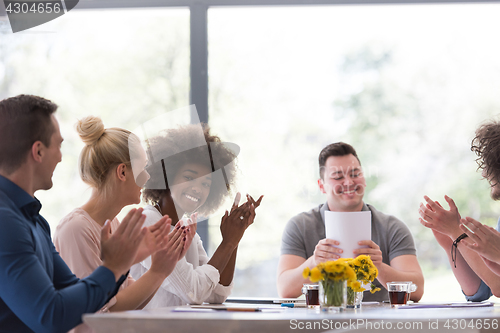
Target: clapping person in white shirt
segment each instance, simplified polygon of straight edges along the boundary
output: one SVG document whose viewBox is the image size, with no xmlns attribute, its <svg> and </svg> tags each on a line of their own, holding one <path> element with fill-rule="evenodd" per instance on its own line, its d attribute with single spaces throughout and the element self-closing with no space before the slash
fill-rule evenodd
<svg viewBox="0 0 500 333">
<path fill-rule="evenodd" d="M 211 135 L 207 125 L 188 125 L 167 131 L 147 141 L 149 162 L 146 168 L 151 177 L 146 184 L 142 197 L 150 204 L 143 209 L 146 216 L 145 226 L 152 225 L 166 214 L 172 217 L 172 221 L 176 221 L 187 215 L 190 219 L 185 218 L 194 237 L 185 257 L 178 262 L 174 270 L 165 280 L 147 307 L 151 308 L 189 304 L 214 303 L 223 303 L 231 292 L 238 244 L 248 226 L 254 222 L 255 210 L 260 204 L 262 197 L 257 201 L 247 195 L 247 202 L 238 207 L 240 197 L 239 192 L 229 213 L 227 210 L 221 221 L 222 241 L 210 259 L 205 251 L 199 235 L 195 233 L 195 220 L 198 214 L 205 216 L 214 212 L 230 194 L 229 190 L 234 182 L 236 171 L 233 161 L 237 155 L 216 136 Z M 150 269 L 151 263 L 149 259 L 135 265 L 131 269 L 132 276 L 137 279 Z M 167 157 L 155 161 L 150 157 L 154 154 Z M 198 146 L 200 137 L 206 141 L 206 145 Z"/>
</svg>

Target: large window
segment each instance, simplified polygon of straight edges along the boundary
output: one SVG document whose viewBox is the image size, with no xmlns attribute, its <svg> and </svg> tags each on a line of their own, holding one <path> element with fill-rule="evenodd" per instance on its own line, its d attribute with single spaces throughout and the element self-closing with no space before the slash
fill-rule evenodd
<svg viewBox="0 0 500 333">
<path fill-rule="evenodd" d="M 242 147 L 238 160 L 240 174 L 239 191 L 265 197 L 254 224 L 247 231 L 239 247 L 234 296 L 276 296 L 276 273 L 282 231 L 290 217 L 326 201 L 317 186 L 319 151 L 330 142 L 343 141 L 353 144 L 358 151 L 369 184 L 364 201 L 407 222 L 415 237 L 419 259 L 426 278 L 425 300 L 432 300 L 434 295 L 451 300 L 464 300 L 460 290 L 450 272 L 445 253 L 437 244 L 430 231 L 419 224 L 417 211 L 424 194 L 442 202 L 445 193 L 454 198 L 462 213 L 494 226 L 500 213 L 500 206 L 489 198 L 489 186 L 476 171 L 475 156 L 469 149 L 475 128 L 483 121 L 499 114 L 500 54 L 496 33 L 500 28 L 500 4 L 470 4 L 416 5 L 387 5 L 264 7 L 208 7 L 208 30 L 209 122 L 215 134 Z M 36 194 L 44 204 L 42 212 L 54 229 L 63 216 L 86 201 L 90 193 L 77 174 L 77 159 L 83 145 L 72 128 L 77 119 L 90 114 L 102 116 L 105 125 L 133 129 L 158 115 L 190 104 L 190 12 L 188 8 L 116 9 L 76 10 L 39 27 L 15 34 L 5 31 L 5 20 L 0 20 L 0 98 L 26 93 L 44 96 L 61 105 L 57 114 L 64 137 L 63 160 L 54 173 L 54 189 Z M 210 221 L 209 255 L 220 242 L 219 221 L 229 202 Z M 94 6 L 118 5 L 118 1 L 101 1 Z M 457 286 L 442 290 L 443 283 Z M 88 8 L 95 2 L 79 2 Z"/>
<path fill-rule="evenodd" d="M 138 10 L 96 10 L 74 11 L 44 25 L 19 33 L 0 33 L 0 98 L 8 97 L 23 93 L 46 97 L 59 105 L 57 115 L 65 141 L 62 146 L 63 159 L 54 172 L 54 187 L 49 191 L 38 191 L 37 196 L 43 204 L 42 213 L 54 230 L 61 218 L 86 201 L 90 194 L 88 187 L 80 180 L 77 167 L 78 156 L 83 146 L 73 127 L 77 119 L 90 115 L 101 116 L 106 127 L 121 127 L 131 130 L 160 114 L 189 104 L 189 10 L 185 8 L 172 9 Z"/>
<path fill-rule="evenodd" d="M 235 294 L 276 296 L 276 270 L 282 231 L 290 217 L 327 201 L 318 188 L 318 153 L 329 143 L 343 141 L 354 144 L 366 173 L 368 186 L 364 200 L 386 213 L 399 217 L 410 227 L 416 240 L 418 255 L 427 281 L 424 299 L 432 299 L 443 275 L 448 283 L 454 283 L 444 251 L 438 246 L 430 230 L 421 226 L 418 220 L 418 207 L 425 194 L 445 204 L 443 197 L 446 193 L 455 199 L 462 213 L 493 225 L 500 214 L 500 206 L 488 198 L 489 186 L 476 171 L 475 156 L 469 149 L 475 128 L 483 121 L 499 113 L 500 103 L 497 92 L 500 88 L 500 47 L 494 42 L 499 28 L 500 5 L 401 5 L 251 8 L 215 8 L 209 10 L 209 112 L 211 125 L 225 139 L 241 145 L 239 160 L 242 182 L 241 189 L 255 195 L 266 194 L 254 225 L 248 230 L 239 248 Z M 458 284 L 446 298 L 464 300 Z"/>
</svg>

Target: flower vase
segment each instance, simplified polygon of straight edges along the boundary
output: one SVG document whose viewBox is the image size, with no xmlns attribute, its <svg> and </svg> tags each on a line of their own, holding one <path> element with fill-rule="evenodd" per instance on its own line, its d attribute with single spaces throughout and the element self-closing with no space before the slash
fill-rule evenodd
<svg viewBox="0 0 500 333">
<path fill-rule="evenodd" d="M 320 306 L 321 311 L 328 312 L 341 312 L 346 309 L 347 295 L 347 281 L 345 280 L 336 281 L 334 280 L 326 279 L 321 281 L 319 285 L 320 286 L 319 290 Z"/>
<path fill-rule="evenodd" d="M 351 287 L 347 287 L 347 308 L 354 309 L 355 309 L 361 308 L 361 305 L 363 297 L 363 292 L 355 292 Z"/>
</svg>

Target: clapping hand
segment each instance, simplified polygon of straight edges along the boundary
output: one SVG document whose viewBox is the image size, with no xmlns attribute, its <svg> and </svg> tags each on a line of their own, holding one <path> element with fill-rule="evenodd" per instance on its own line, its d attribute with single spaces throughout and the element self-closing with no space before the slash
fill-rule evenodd
<svg viewBox="0 0 500 333">
<path fill-rule="evenodd" d="M 259 207 L 261 202 L 263 198 L 263 196 L 262 194 L 256 202 L 253 198 L 253 197 L 248 194 L 246 195 L 247 197 L 247 201 L 254 205 L 255 208 Z"/>
<path fill-rule="evenodd" d="M 500 275 L 500 232 L 473 219 L 469 217 L 461 220 L 462 224 L 460 227 L 469 237 L 462 240 L 463 245 L 479 254 L 485 263 L 495 274 Z"/>
<path fill-rule="evenodd" d="M 249 195 L 247 195 L 247 202 L 246 202 L 240 206 L 238 206 L 241 195 L 238 192 L 230 212 L 227 211 L 222 218 L 221 225 L 221 232 L 223 237 L 223 241 L 229 242 L 231 244 L 235 247 L 238 245 L 245 231 L 253 222 L 255 218 L 255 210 L 261 203 L 263 196 L 262 196 L 256 201 Z"/>
<path fill-rule="evenodd" d="M 197 219 L 198 213 L 193 213 L 187 223 L 183 220 L 182 221 L 182 226 L 183 232 L 186 238 L 186 240 L 184 244 L 184 247 L 180 255 L 181 258 L 184 257 L 191 244 L 194 237 L 196 233 L 197 227 Z M 181 224 L 181 221 L 177 222 Z"/>
<path fill-rule="evenodd" d="M 147 227 L 147 231 L 139 247 L 134 263 L 137 263 L 142 261 L 151 255 L 165 248 L 167 244 L 168 239 L 168 235 L 170 231 L 170 227 L 172 220 L 166 214 L 158 221 L 153 225 Z"/>
<path fill-rule="evenodd" d="M 157 273 L 162 274 L 165 278 L 173 271 L 177 263 L 181 258 L 181 254 L 184 248 L 186 238 L 184 230 L 181 226 L 181 222 L 177 222 L 176 226 L 168 236 L 168 240 L 164 249 L 158 251 L 152 255 L 152 260 L 151 271 Z"/>
<path fill-rule="evenodd" d="M 460 215 L 458 209 L 451 197 L 445 196 L 445 200 L 449 203 L 450 209 L 448 210 L 444 209 L 437 201 L 432 201 L 428 196 L 423 196 L 427 203 L 425 205 L 421 203 L 419 208 L 420 222 L 423 225 L 449 237 L 453 239 L 453 234 L 457 232 L 460 222 Z"/>
<path fill-rule="evenodd" d="M 115 232 L 111 235 L 111 227 L 108 220 L 101 230 L 101 258 L 104 266 L 111 270 L 114 274 L 117 281 L 121 275 L 125 274 L 134 263 L 139 246 L 147 232 L 147 229 L 142 227 L 145 217 L 142 213 L 143 209 L 139 208 L 130 210 L 121 223 Z"/>
</svg>

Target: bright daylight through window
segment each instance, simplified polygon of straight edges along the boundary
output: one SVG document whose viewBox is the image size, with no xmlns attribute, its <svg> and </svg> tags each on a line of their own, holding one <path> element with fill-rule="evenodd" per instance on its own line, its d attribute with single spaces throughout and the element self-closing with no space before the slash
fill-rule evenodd
<svg viewBox="0 0 500 333">
<path fill-rule="evenodd" d="M 424 194 L 441 201 L 445 193 L 454 198 L 462 213 L 494 226 L 500 213 L 500 207 L 488 197 L 489 187 L 476 170 L 475 156 L 469 149 L 475 128 L 482 122 L 497 115 L 500 109 L 500 47 L 496 41 L 500 25 L 500 4 L 405 4 L 395 5 L 244 7 L 209 7 L 208 15 L 209 122 L 215 135 L 240 146 L 238 190 L 255 196 L 266 195 L 254 223 L 246 232 L 239 246 L 233 296 L 276 296 L 276 271 L 282 232 L 290 217 L 326 202 L 318 187 L 318 153 L 327 144 L 338 141 L 348 142 L 357 149 L 367 180 L 366 202 L 389 214 L 395 215 L 409 226 L 415 238 L 419 260 L 426 278 L 426 290 L 423 301 L 431 301 L 440 280 L 455 283 L 445 256 L 429 230 L 418 223 L 418 206 Z M 90 114 L 99 115 L 106 126 L 133 129 L 160 114 L 190 105 L 190 12 L 188 8 L 166 8 L 148 9 L 73 10 L 67 15 L 28 31 L 14 34 L 0 33 L 0 99 L 22 93 L 44 96 L 60 105 L 57 115 L 64 139 L 63 160 L 54 173 L 54 189 L 36 194 L 43 203 L 42 213 L 54 229 L 64 215 L 85 202 L 90 193 L 79 177 L 77 167 L 78 154 L 83 145 L 73 129 L 76 120 Z M 220 241 L 219 221 L 229 202 L 210 221 L 209 256 Z M 443 298 L 463 300 L 458 284 Z"/>
<path fill-rule="evenodd" d="M 384 212 L 398 217 L 410 227 L 415 238 L 419 260 L 426 276 L 426 289 L 423 300 L 431 300 L 442 279 L 454 283 L 445 254 L 436 243 L 432 233 L 418 223 L 418 206 L 425 194 L 442 201 L 445 193 L 454 198 L 462 213 L 494 226 L 500 213 L 499 205 L 488 198 L 489 186 L 476 172 L 475 156 L 470 150 L 470 143 L 477 125 L 500 112 L 497 92 L 500 87 L 500 50 L 494 33 L 500 29 L 498 4 L 456 4 L 450 5 L 397 5 L 253 8 L 215 8 L 209 10 L 209 112 L 211 125 L 222 137 L 241 146 L 240 162 L 241 178 L 250 194 L 266 194 L 264 203 L 259 209 L 256 221 L 240 245 L 235 295 L 264 294 L 270 296 L 276 295 L 275 272 L 283 228 L 290 218 L 325 201 L 317 186 L 318 173 L 317 158 L 321 149 L 329 143 L 340 141 L 351 143 L 357 150 L 363 165 L 368 185 L 365 200 Z M 447 297 L 463 300 L 458 284 Z M 215 222 L 212 234 L 217 235 Z"/>
</svg>

